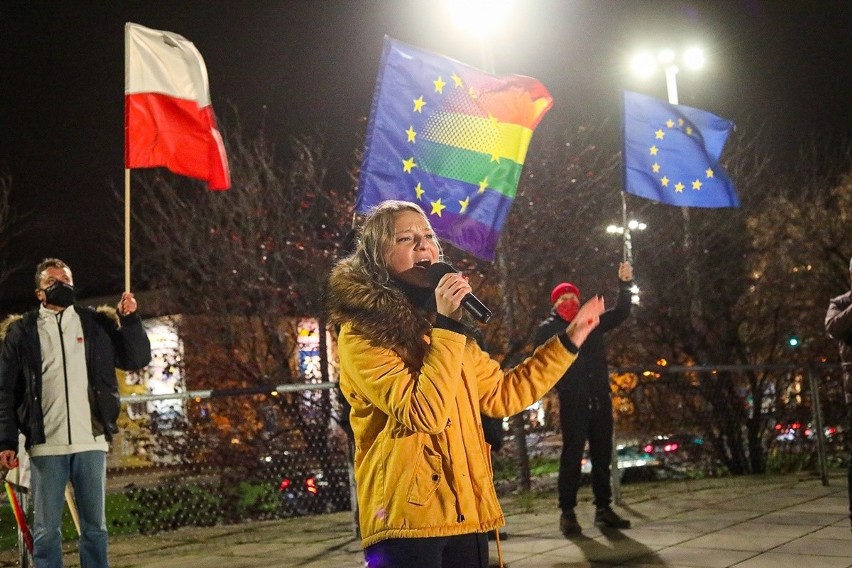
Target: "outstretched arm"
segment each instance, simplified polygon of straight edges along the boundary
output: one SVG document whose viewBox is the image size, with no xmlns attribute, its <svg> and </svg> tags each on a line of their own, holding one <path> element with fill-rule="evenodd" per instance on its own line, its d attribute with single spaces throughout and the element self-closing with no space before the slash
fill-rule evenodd
<svg viewBox="0 0 852 568">
<path fill-rule="evenodd" d="M 619 287 L 616 305 L 601 316 L 600 331 L 605 332 L 610 331 L 625 321 L 631 312 L 632 302 L 632 295 L 631 290 L 633 277 L 632 266 L 627 262 L 622 262 L 619 266 L 618 274 L 619 282 Z"/>
</svg>

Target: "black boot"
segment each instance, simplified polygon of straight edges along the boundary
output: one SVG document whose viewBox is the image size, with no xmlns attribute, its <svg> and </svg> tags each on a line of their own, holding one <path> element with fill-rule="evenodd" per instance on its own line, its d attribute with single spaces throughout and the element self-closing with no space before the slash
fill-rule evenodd
<svg viewBox="0 0 852 568">
<path fill-rule="evenodd" d="M 575 514 L 573 510 L 563 512 L 560 518 L 560 530 L 566 538 L 580 534 L 582 529 L 578 522 Z"/>
<path fill-rule="evenodd" d="M 628 520 L 621 517 L 608 506 L 606 507 L 598 508 L 596 511 L 594 524 L 598 527 L 620 529 L 625 529 L 630 528 L 631 522 Z"/>
</svg>

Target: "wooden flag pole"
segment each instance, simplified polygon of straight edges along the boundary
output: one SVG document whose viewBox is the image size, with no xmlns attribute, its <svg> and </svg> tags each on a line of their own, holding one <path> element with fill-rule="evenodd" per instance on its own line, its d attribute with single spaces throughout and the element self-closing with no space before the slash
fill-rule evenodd
<svg viewBox="0 0 852 568">
<path fill-rule="evenodd" d="M 79 537 L 81 534 L 81 530 L 79 514 L 76 506 L 75 495 L 72 487 L 69 481 L 66 485 L 64 493 L 66 502 L 78 535 Z"/>
<path fill-rule="evenodd" d="M 130 212 L 130 202 L 131 198 L 130 185 L 130 169 L 125 167 L 125 184 L 124 207 L 124 224 L 125 228 L 124 235 L 124 255 L 125 259 L 124 274 L 124 292 L 130 292 L 130 268 L 131 264 L 130 251 L 130 225 L 131 221 Z"/>
</svg>

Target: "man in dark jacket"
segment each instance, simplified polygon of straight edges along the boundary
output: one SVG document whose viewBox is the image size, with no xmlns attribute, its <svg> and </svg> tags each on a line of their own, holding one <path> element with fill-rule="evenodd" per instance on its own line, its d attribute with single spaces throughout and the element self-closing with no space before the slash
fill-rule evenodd
<svg viewBox="0 0 852 568">
<path fill-rule="evenodd" d="M 842 367 L 844 386 L 850 430 L 852 432 L 852 290 L 831 299 L 825 318 L 825 328 L 829 335 L 838 342 L 839 351 Z M 849 496 L 850 504 L 850 523 L 852 523 L 852 460 L 850 460 L 848 475 Z M 849 268 L 850 280 L 852 284 L 852 259 L 850 260 Z"/>
<path fill-rule="evenodd" d="M 134 370 L 147 366 L 151 358 L 150 344 L 137 313 L 137 304 L 131 292 L 125 292 L 118 303 L 117 314 L 74 305 L 75 295 L 71 270 L 63 261 L 54 258 L 42 261 L 36 269 L 35 282 L 39 308 L 5 321 L 0 356 L 0 467 L 17 467 L 18 432 L 23 433 L 30 460 L 34 509 L 33 532 L 35 565 L 41 568 L 59 568 L 63 567 L 61 524 L 66 483 L 71 482 L 80 519 L 79 552 L 82 566 L 89 568 L 108 568 L 105 498 L 106 457 L 108 443 L 117 431 L 116 420 L 121 409 L 115 369 Z"/>
<path fill-rule="evenodd" d="M 560 415 L 563 443 L 558 481 L 559 505 L 561 510 L 560 529 L 567 538 L 582 532 L 574 511 L 580 482 L 582 457 L 587 439 L 592 467 L 591 477 L 596 509 L 595 526 L 611 528 L 630 528 L 630 521 L 622 518 L 611 509 L 610 467 L 612 451 L 613 422 L 608 369 L 603 334 L 619 325 L 629 316 L 631 307 L 632 266 L 624 261 L 619 267 L 619 291 L 616 306 L 601 314 L 599 326 L 589 335 L 576 360 L 556 386 L 560 403 Z M 561 283 L 554 288 L 550 298 L 554 306 L 550 316 L 539 325 L 534 342 L 539 346 L 550 337 L 563 331 L 574 318 L 580 305 L 579 290 L 572 283 Z"/>
</svg>

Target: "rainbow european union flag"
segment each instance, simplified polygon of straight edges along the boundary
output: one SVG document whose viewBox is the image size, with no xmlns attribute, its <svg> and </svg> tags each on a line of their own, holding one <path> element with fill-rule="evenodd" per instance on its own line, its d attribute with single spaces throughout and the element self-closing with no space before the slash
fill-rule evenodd
<svg viewBox="0 0 852 568">
<path fill-rule="evenodd" d="M 645 95 L 625 91 L 623 123 L 624 131 L 624 189 L 628 193 L 676 206 L 697 207 L 739 207 L 739 199 L 731 181 L 719 162 L 724 145 L 735 124 L 706 111 L 682 105 L 676 105 Z"/>
<path fill-rule="evenodd" d="M 510 211 L 533 130 L 552 104 L 552 96 L 538 80 L 516 75 L 497 77 L 443 56 L 411 46 L 386 36 L 366 137 L 356 210 L 363 214 L 385 199 L 398 199 L 416 202 L 423 208 L 439 237 L 483 259 L 493 259 L 500 232 Z"/>
</svg>

